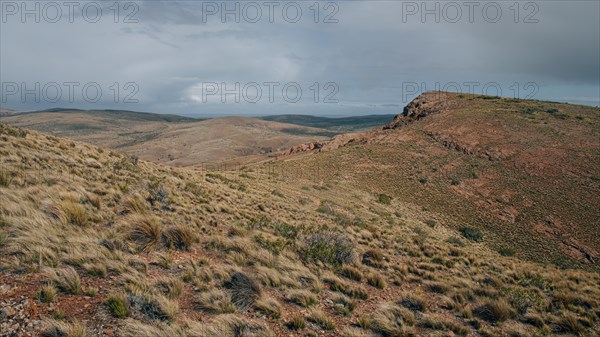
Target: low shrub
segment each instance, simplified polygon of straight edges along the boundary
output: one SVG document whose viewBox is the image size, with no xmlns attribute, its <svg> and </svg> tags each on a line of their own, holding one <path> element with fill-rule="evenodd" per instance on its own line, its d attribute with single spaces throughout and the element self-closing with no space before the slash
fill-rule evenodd
<svg viewBox="0 0 600 337">
<path fill-rule="evenodd" d="M 378 195 L 378 199 L 377 201 L 382 204 L 389 205 L 390 205 L 393 198 L 391 196 L 384 194 L 380 194 Z"/>
<path fill-rule="evenodd" d="M 304 260 L 311 261 L 318 261 L 334 265 L 351 264 L 355 261 L 355 247 L 352 241 L 346 236 L 342 234 L 329 231 L 321 231 L 313 234 L 305 240 L 303 245 L 299 251 Z"/>
<path fill-rule="evenodd" d="M 461 234 L 466 238 L 473 241 L 480 241 L 483 239 L 483 235 L 482 231 L 476 228 L 470 227 L 462 227 L 460 230 Z"/>
</svg>

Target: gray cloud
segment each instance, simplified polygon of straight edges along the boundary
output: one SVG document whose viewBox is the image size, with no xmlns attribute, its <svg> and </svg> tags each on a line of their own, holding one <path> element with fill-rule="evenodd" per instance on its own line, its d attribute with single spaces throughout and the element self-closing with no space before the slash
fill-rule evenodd
<svg viewBox="0 0 600 337">
<path fill-rule="evenodd" d="M 264 18 L 257 23 L 233 22 L 222 23 L 218 15 L 212 15 L 204 22 L 201 1 L 140 1 L 135 16 L 139 23 L 123 23 L 131 12 L 121 8 L 116 24 L 109 4 L 103 3 L 103 18 L 95 23 L 87 23 L 79 14 L 74 23 L 23 22 L 16 16 L 8 16 L 0 30 L 0 78 L 1 82 L 24 82 L 30 87 L 37 83 L 62 82 L 98 83 L 103 90 L 102 100 L 95 103 L 86 102 L 79 94 L 72 103 L 64 100 L 54 103 L 43 100 L 38 103 L 29 95 L 23 103 L 19 95 L 9 95 L 2 106 L 20 109 L 34 109 L 62 106 L 90 108 L 114 108 L 199 115 L 298 113 L 325 114 L 351 114 L 394 113 L 415 94 L 406 95 L 406 85 L 418 84 L 419 89 L 432 90 L 454 81 L 466 90 L 465 82 L 477 82 L 476 91 L 481 91 L 484 84 L 494 83 L 501 87 L 503 96 L 514 96 L 514 82 L 519 88 L 519 96 L 527 95 L 526 84 L 532 81 L 538 87 L 535 98 L 598 105 L 600 98 L 600 3 L 593 1 L 538 1 L 537 23 L 522 23 L 530 12 L 522 2 L 516 24 L 510 2 L 496 2 L 503 10 L 501 20 L 488 24 L 477 10 L 472 24 L 464 18 L 457 23 L 435 22 L 431 14 L 423 24 L 419 15 L 410 15 L 404 23 L 402 14 L 408 3 L 385 1 L 338 1 L 337 23 L 314 23 L 312 2 L 301 2 L 304 16 L 296 23 L 287 23 L 277 10 L 273 24 Z M 226 83 L 230 86 L 255 82 L 259 84 L 270 81 L 299 83 L 303 91 L 302 99 L 296 103 L 286 103 L 278 90 L 273 104 L 265 97 L 255 104 L 245 102 L 221 104 L 217 95 L 206 103 L 202 102 L 202 82 Z M 130 92 L 123 85 L 133 81 L 140 89 L 135 95 L 139 103 L 122 103 L 124 96 Z M 329 82 L 334 82 L 340 90 L 333 96 L 339 103 L 323 103 L 324 98 L 333 91 L 324 87 Z M 115 103 L 110 86 L 119 83 L 119 102 Z M 320 20 L 330 13 L 321 2 Z M 318 104 L 312 86 L 316 81 L 319 85 Z M 490 2 L 480 2 L 479 9 Z"/>
</svg>

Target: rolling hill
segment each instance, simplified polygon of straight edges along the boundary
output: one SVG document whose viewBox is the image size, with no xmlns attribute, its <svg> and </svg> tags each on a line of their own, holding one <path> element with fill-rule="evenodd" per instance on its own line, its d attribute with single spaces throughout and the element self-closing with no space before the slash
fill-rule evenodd
<svg viewBox="0 0 600 337">
<path fill-rule="evenodd" d="M 143 159 L 178 166 L 225 165 L 234 165 L 267 159 L 274 152 L 280 151 L 300 143 L 326 139 L 335 134 L 326 130 L 268 121 L 253 118 L 231 117 L 201 120 L 178 116 L 128 111 L 104 110 L 73 110 L 51 109 L 42 111 L 20 113 L 3 117 L 2 122 L 46 132 L 58 136 L 66 137 L 125 152 Z"/>
</svg>

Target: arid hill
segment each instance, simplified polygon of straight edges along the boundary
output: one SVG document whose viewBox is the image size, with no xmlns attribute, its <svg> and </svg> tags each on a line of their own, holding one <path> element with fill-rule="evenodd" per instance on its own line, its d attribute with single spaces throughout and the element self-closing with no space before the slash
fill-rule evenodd
<svg viewBox="0 0 600 337">
<path fill-rule="evenodd" d="M 413 101 L 388 125 L 369 132 L 340 135 L 317 145 L 319 153 L 312 156 L 282 157 L 281 170 L 319 171 L 324 180 L 348 184 L 373 193 L 383 193 L 444 215 L 443 223 L 458 229 L 469 225 L 486 231 L 495 249 L 510 249 L 523 258 L 571 266 L 575 263 L 598 266 L 600 262 L 600 238 L 597 234 L 600 223 L 600 141 L 600 108 L 546 102 L 433 92 L 421 95 Z"/>
<path fill-rule="evenodd" d="M 598 109 L 548 103 L 452 95 L 422 96 L 416 101 L 439 102 L 449 107 L 398 127 L 358 134 L 321 152 L 309 151 L 225 173 L 166 166 L 88 144 L 0 123 L 0 335 L 17 336 L 351 336 L 484 336 L 597 335 L 600 331 L 600 276 L 594 251 L 599 250 L 592 223 L 597 222 L 598 160 Z M 539 158 L 542 147 L 564 155 L 553 157 L 552 165 L 526 169 Z M 577 254 L 563 246 L 575 242 Z"/>
<path fill-rule="evenodd" d="M 100 110 L 95 111 L 54 109 L 54 110 L 20 113 L 3 117 L 2 122 L 45 132 L 58 136 L 66 137 L 125 152 L 145 160 L 164 163 L 173 166 L 234 165 L 265 160 L 275 153 L 303 142 L 323 140 L 335 133 L 327 130 L 269 121 L 253 118 L 231 117 L 201 120 L 178 116 L 128 111 Z"/>
</svg>

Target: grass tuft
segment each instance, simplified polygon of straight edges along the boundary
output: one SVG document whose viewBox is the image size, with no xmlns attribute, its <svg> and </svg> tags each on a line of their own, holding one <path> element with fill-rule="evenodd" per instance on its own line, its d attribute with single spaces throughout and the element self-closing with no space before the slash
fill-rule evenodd
<svg viewBox="0 0 600 337">
<path fill-rule="evenodd" d="M 254 280 L 242 272 L 234 272 L 231 276 L 230 280 L 225 283 L 225 287 L 230 291 L 232 301 L 234 305 L 242 310 L 245 310 L 252 306 L 257 299 L 260 298 L 262 291 L 260 285 Z"/>
<path fill-rule="evenodd" d="M 69 266 L 70 267 L 66 267 L 57 269 L 46 269 L 46 274 L 49 279 L 62 291 L 69 294 L 82 294 L 81 280 L 78 273 L 74 268 Z"/>
<path fill-rule="evenodd" d="M 129 308 L 128 301 L 125 295 L 119 293 L 109 294 L 106 300 L 106 305 L 108 306 L 109 310 L 114 317 L 119 318 L 126 318 L 129 314 Z"/>
</svg>

